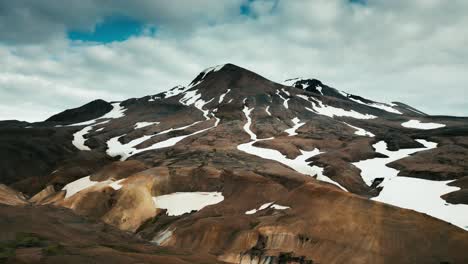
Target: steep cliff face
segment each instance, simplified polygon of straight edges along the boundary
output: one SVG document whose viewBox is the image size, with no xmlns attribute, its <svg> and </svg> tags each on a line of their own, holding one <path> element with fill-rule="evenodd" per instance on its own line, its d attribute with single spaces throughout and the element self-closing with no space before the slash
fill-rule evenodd
<svg viewBox="0 0 468 264">
<path fill-rule="evenodd" d="M 8 164 L 29 164 L 19 175 L 5 174 L 3 181 L 32 196 L 26 203 L 71 208 L 76 214 L 97 219 L 163 247 L 209 256 L 209 263 L 219 261 L 233 263 L 468 263 L 468 226 L 465 177 L 468 173 L 465 161 L 468 157 L 468 118 L 430 116 L 402 103 L 380 103 L 330 87 L 315 79 L 294 79 L 281 84 L 272 82 L 252 72 L 231 64 L 204 69 L 188 86 L 179 86 L 163 93 L 119 102 L 92 104 L 55 115 L 62 118 L 31 124 L 0 125 L 0 135 L 6 134 L 11 137 L 11 128 L 26 135 L 34 134 L 40 144 L 41 159 L 25 154 L 32 148 L 21 148 L 7 140 L 1 141 L 27 157 L 3 155 L 2 170 L 14 171 Z M 79 117 L 84 110 L 86 118 Z"/>
</svg>

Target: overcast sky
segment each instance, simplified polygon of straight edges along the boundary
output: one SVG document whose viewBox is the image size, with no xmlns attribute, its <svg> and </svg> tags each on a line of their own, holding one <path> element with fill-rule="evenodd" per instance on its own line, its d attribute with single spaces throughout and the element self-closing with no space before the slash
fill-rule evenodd
<svg viewBox="0 0 468 264">
<path fill-rule="evenodd" d="M 339 89 L 383 102 L 399 101 L 407 103 L 427 113 L 468 116 L 468 0 L 278 0 L 274 1 L 248 0 L 141 0 L 137 1 L 111 0 L 86 0 L 74 1 L 52 0 L 0 0 L 0 118 L 38 121 L 67 108 L 76 107 L 95 99 L 118 100 L 158 93 L 179 84 L 185 85 L 206 67 L 230 62 L 249 69 L 277 82 L 294 77 L 313 77 Z"/>
</svg>

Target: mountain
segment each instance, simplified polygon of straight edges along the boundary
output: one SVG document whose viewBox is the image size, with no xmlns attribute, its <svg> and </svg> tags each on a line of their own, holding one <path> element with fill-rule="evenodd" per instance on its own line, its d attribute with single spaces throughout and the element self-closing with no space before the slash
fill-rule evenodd
<svg viewBox="0 0 468 264">
<path fill-rule="evenodd" d="M 188 86 L 178 86 L 159 94 L 117 102 L 94 101 L 78 108 L 66 110 L 42 122 L 30 123 L 9 121 L 0 123 L 0 180 L 4 185 L 0 190 L 0 203 L 9 204 L 0 210 L 22 221 L 29 210 L 38 216 L 28 220 L 31 226 L 8 224 L 9 233 L 28 232 L 59 245 L 66 256 L 89 256 L 89 252 L 77 248 L 78 237 L 68 242 L 44 222 L 60 221 L 59 231 L 64 234 L 76 229 L 74 222 L 79 221 L 85 230 L 107 237 L 97 242 L 101 259 L 112 250 L 122 256 L 121 263 L 147 262 L 162 263 L 161 256 L 167 257 L 166 263 L 320 263 L 467 263 L 468 255 L 468 118 L 429 115 L 403 103 L 382 103 L 344 92 L 313 79 L 295 78 L 281 84 L 270 81 L 255 73 L 232 64 L 225 64 L 203 70 Z M 86 218 L 101 223 L 101 227 L 79 220 L 62 220 L 65 214 L 70 219 Z M 45 263 L 53 262 L 53 257 L 42 252 L 38 258 Z M 91 245 L 92 235 L 83 234 L 83 244 Z M 125 248 L 127 236 L 139 240 Z M 12 250 L 26 254 L 21 248 Z"/>
</svg>

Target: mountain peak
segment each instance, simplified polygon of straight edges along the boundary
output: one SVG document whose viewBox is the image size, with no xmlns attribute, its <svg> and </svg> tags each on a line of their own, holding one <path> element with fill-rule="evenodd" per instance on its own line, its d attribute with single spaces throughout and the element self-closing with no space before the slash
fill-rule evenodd
<svg viewBox="0 0 468 264">
<path fill-rule="evenodd" d="M 272 87 L 276 88 L 281 85 L 273 82 L 249 70 L 230 63 L 224 64 L 207 68 L 201 72 L 192 80 L 186 90 L 196 89 L 198 90 L 223 92 L 229 89 L 239 92 L 243 91 L 243 94 L 250 95 L 268 92 L 274 92 Z"/>
<path fill-rule="evenodd" d="M 253 72 L 239 66 L 229 63 L 225 63 L 227 64 L 222 64 L 206 68 L 201 72 L 190 82 L 189 87 L 192 87 L 197 85 L 208 78 L 206 77 L 210 76 L 210 78 L 227 78 L 229 79 L 238 78 L 242 75 L 257 76 L 263 78 L 259 75 Z"/>
</svg>

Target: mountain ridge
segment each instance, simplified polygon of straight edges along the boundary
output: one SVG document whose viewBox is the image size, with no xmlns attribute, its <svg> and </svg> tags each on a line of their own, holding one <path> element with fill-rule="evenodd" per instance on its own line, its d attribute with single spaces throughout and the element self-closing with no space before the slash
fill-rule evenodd
<svg viewBox="0 0 468 264">
<path fill-rule="evenodd" d="M 22 201 L 32 206 L 44 205 L 69 208 L 77 214 L 101 221 L 134 234 L 159 246 L 207 254 L 220 261 L 232 263 L 292 263 L 312 261 L 320 263 L 465 262 L 468 258 L 464 249 L 468 244 L 468 220 L 464 214 L 468 207 L 465 182 L 468 168 L 464 161 L 468 156 L 468 120 L 419 114 L 405 105 L 385 104 L 349 94 L 328 86 L 317 80 L 295 80 L 290 86 L 273 82 L 253 72 L 231 64 L 209 67 L 196 76 L 189 86 L 177 86 L 166 92 L 117 102 L 101 103 L 113 109 L 105 113 L 84 106 L 87 117 L 72 121 L 50 121 L 21 125 L 8 123 L 0 129 L 0 181 L 29 196 Z M 82 109 L 67 111 L 79 114 Z"/>
</svg>

